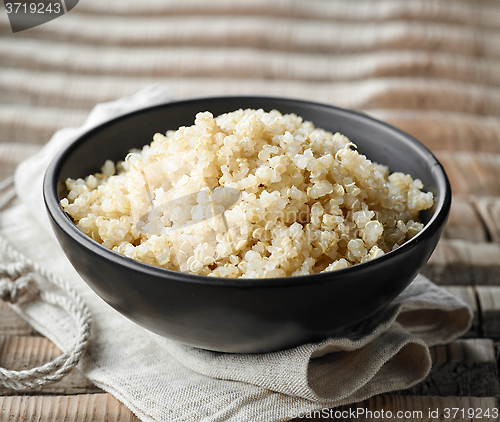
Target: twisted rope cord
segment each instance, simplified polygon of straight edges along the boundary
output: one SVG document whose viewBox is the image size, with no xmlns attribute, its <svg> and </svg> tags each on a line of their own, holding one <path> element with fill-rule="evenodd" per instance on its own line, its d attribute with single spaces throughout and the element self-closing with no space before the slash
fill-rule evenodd
<svg viewBox="0 0 500 422">
<path fill-rule="evenodd" d="M 27 370 L 17 371 L 0 368 L 0 384 L 5 387 L 17 390 L 26 390 L 37 389 L 54 382 L 58 381 L 76 366 L 84 354 L 89 342 L 91 317 L 87 307 L 79 295 L 68 282 L 57 277 L 44 269 L 14 249 L 4 238 L 0 236 L 0 249 L 11 262 L 0 264 L 0 299 L 16 303 L 21 300 L 33 300 L 37 297 L 46 302 L 61 307 L 74 319 L 77 329 L 77 333 L 74 346 L 71 350 L 64 353 L 53 360 L 39 367 Z M 50 282 L 64 291 L 66 296 L 46 291 L 38 291 L 37 282 L 42 278 Z M 9 184 L 1 185 L 0 190 L 4 189 Z M 7 203 L 0 203 L 0 209 Z"/>
</svg>

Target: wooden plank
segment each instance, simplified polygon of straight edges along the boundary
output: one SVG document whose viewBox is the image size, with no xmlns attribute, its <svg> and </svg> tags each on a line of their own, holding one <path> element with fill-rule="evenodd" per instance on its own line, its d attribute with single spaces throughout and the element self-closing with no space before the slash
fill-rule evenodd
<svg viewBox="0 0 500 422">
<path fill-rule="evenodd" d="M 470 262 L 473 278 L 474 285 L 500 285 L 500 267 L 498 264 L 500 261 L 500 244 L 485 243 L 477 244 L 468 243 Z"/>
<path fill-rule="evenodd" d="M 469 256 L 467 243 L 459 240 L 448 240 L 442 239 L 438 244 L 425 267 L 422 269 L 422 273 L 439 285 L 473 285 L 473 278 Z"/>
<path fill-rule="evenodd" d="M 500 243 L 500 197 L 483 197 L 485 196 L 475 198 L 474 205 L 484 224 L 488 231 L 489 236 L 491 241 L 495 242 Z"/>
<path fill-rule="evenodd" d="M 474 339 L 458 339 L 446 345 L 435 346 L 430 349 L 433 365 L 440 365 L 448 363 L 490 363 L 496 361 L 493 340 L 489 339 L 484 339 L 476 338 Z"/>
<path fill-rule="evenodd" d="M 209 46 L 226 47 L 236 46 L 244 48 L 313 52 L 332 54 L 390 50 L 429 51 L 441 51 L 478 57 L 498 58 L 500 54 L 497 44 L 496 32 L 480 30 L 464 25 L 454 25 L 432 22 L 427 22 L 423 25 L 410 25 L 406 22 L 352 22 L 333 25 L 329 21 L 293 19 L 277 19 L 252 16 L 232 16 L 229 22 L 225 16 L 201 16 L 194 14 L 189 16 L 119 17 L 114 18 L 72 13 L 49 25 L 42 25 L 32 28 L 29 33 L 21 32 L 15 37 L 58 40 L 69 40 L 80 44 L 138 46 L 150 46 L 187 45 L 203 47 Z M 0 16 L 0 32 L 6 36 L 11 30 L 7 17 Z M 75 27 L 85 29 L 75 33 Z M 233 31 L 228 33 L 228 24 Z"/>
<path fill-rule="evenodd" d="M 0 397 L 0 422 L 26 421 L 47 422 L 57 421 L 78 422 L 140 422 L 136 416 L 122 404 L 112 396 L 108 394 L 100 393 L 102 394 L 92 394 L 49 396 L 38 395 L 30 396 L 6 396 Z"/>
<path fill-rule="evenodd" d="M 369 110 L 371 114 L 396 126 L 413 136 L 434 152 L 443 150 L 452 151 L 468 151 L 496 153 L 500 153 L 500 120 L 492 116 L 481 116 L 472 114 L 448 112 L 429 110 L 398 110 L 389 109 L 385 110 Z"/>
<path fill-rule="evenodd" d="M 39 335 L 31 326 L 14 312 L 6 302 L 0 300 L 0 336 L 6 336 L 15 335 L 22 336 L 35 335 Z"/>
<path fill-rule="evenodd" d="M 88 114 L 88 110 L 60 108 L 38 107 L 0 104 L 0 141 L 4 141 L 35 144 L 42 144 L 48 141 L 56 130 L 66 127 L 78 127 L 83 124 Z"/>
<path fill-rule="evenodd" d="M 500 196 L 500 155 L 494 154 L 465 152 L 443 151 L 436 151 L 435 154 L 442 164 L 445 169 L 450 180 L 453 192 L 457 194 L 463 194 L 485 196 Z"/>
<path fill-rule="evenodd" d="M 449 217 L 443 234 L 443 238 L 452 239 L 460 239 L 472 242 L 488 242 L 488 235 L 484 225 L 479 216 L 473 204 L 468 197 L 457 195 L 453 197 Z"/>
<path fill-rule="evenodd" d="M 474 397 L 405 396 L 390 394 L 376 396 L 359 403 L 339 407 L 331 410 L 325 409 L 296 418 L 291 422 L 298 422 L 306 420 L 337 421 L 353 420 L 364 421 L 399 421 L 403 420 L 411 422 L 457 421 L 472 420 L 467 414 L 482 415 L 474 420 L 481 420 L 490 421 L 499 419 L 491 416 L 499 406 L 496 398 L 492 397 L 479 398 Z M 23 421 L 47 422 L 57 420 L 72 422 L 139 422 L 138 418 L 133 415 L 131 411 L 109 394 L 86 394 L 88 395 L 58 396 L 6 396 L 0 397 L 0 422 Z M 352 418 L 348 416 L 351 411 L 360 418 Z M 489 409 L 490 418 L 484 415 Z M 385 417 L 380 418 L 382 410 Z M 451 417 L 446 417 L 449 412 Z"/>
<path fill-rule="evenodd" d="M 411 78 L 411 82 L 400 79 L 392 78 L 391 83 L 382 90 L 374 92 L 362 107 L 369 109 L 373 108 L 411 110 L 436 110 L 448 112 L 468 113 L 476 115 L 498 115 L 500 108 L 500 97 L 494 88 L 480 85 L 446 81 L 438 81 L 428 78 L 422 81 L 416 78 Z"/>
<path fill-rule="evenodd" d="M 436 21 L 468 25 L 476 25 L 482 28 L 498 28 L 500 19 L 500 11 L 493 4 L 483 3 L 477 0 L 473 3 L 467 2 L 454 3 L 452 7 L 436 7 L 436 3 L 427 5 L 423 2 L 401 2 L 390 0 L 378 0 L 376 8 L 367 7 L 367 2 L 354 2 L 343 0 L 338 0 L 334 2 L 324 2 L 320 0 L 310 0 L 306 3 L 293 4 L 276 2 L 271 3 L 264 0 L 255 0 L 251 2 L 231 2 L 216 0 L 208 3 L 202 0 L 192 0 L 188 2 L 180 2 L 173 0 L 151 0 L 147 8 L 141 7 L 131 0 L 111 1 L 103 2 L 88 0 L 71 12 L 117 16 L 162 16 L 187 15 L 192 14 L 194 10 L 201 15 L 243 15 L 288 17 L 314 19 L 327 19 L 332 22 L 338 21 L 356 21 L 407 20 Z"/>
<path fill-rule="evenodd" d="M 22 144 L 6 142 L 0 142 L 0 181 L 9 176 L 14 174 L 15 169 L 19 163 L 31 155 L 35 154 L 40 149 L 40 145 L 28 144 Z"/>
<path fill-rule="evenodd" d="M 482 332 L 485 337 L 496 339 L 500 339 L 500 286 L 477 286 L 476 289 L 479 305 L 481 312 L 481 326 Z"/>
<path fill-rule="evenodd" d="M 46 338 L 39 336 L 0 336 L 0 366 L 4 368 L 19 371 L 33 368 L 41 365 L 54 359 L 61 354 L 61 351 Z M 77 394 L 98 392 L 102 391 L 96 387 L 75 368 L 67 375 L 62 379 L 56 383 L 45 386 L 38 392 L 57 394 Z M 17 391 L 7 388 L 0 387 L 0 395 L 10 395 L 19 393 Z"/>
<path fill-rule="evenodd" d="M 500 244 L 494 243 L 476 243 L 455 239 L 442 239 L 438 244 L 435 251 L 422 271 L 424 275 L 428 276 L 431 280 L 440 285 L 500 285 L 500 267 L 498 264 L 500 261 Z"/>
<path fill-rule="evenodd" d="M 360 404 L 355 405 L 351 407 L 376 411 L 386 410 L 392 410 L 395 414 L 399 411 L 403 411 L 403 417 L 384 418 L 384 421 L 401 421 L 401 420 L 418 422 L 443 420 L 452 421 L 469 420 L 466 411 L 480 409 L 482 414 L 488 409 L 491 411 L 498 408 L 498 402 L 495 398 L 455 397 L 415 396 L 402 396 L 387 394 L 374 397 Z M 466 417 L 461 417 L 460 413 L 455 417 L 447 417 L 447 409 L 458 408 L 458 412 L 464 411 Z M 380 420 L 380 418 L 368 417 L 362 417 L 357 420 L 364 421 Z M 497 418 L 490 417 L 483 420 L 497 420 Z"/>
<path fill-rule="evenodd" d="M 324 409 L 315 414 L 311 413 L 295 419 L 291 422 L 298 422 L 307 420 L 330 421 L 346 421 L 350 420 L 363 421 L 431 422 L 444 421 L 469 421 L 473 420 L 498 421 L 498 402 L 496 398 L 492 397 L 483 398 L 471 397 L 404 396 L 391 394 L 385 394 L 376 396 L 359 403 L 339 407 L 335 409 Z M 487 409 L 490 417 L 484 416 Z M 481 417 L 472 417 L 468 415 Z"/>
<path fill-rule="evenodd" d="M 349 54 L 340 61 L 335 56 L 322 54 L 272 51 L 262 49 L 244 50 L 237 47 L 221 49 L 210 47 L 203 48 L 176 46 L 151 46 L 139 48 L 100 45 L 91 47 L 62 41 L 55 43 L 48 41 L 13 37 L 0 42 L 0 61 L 6 69 L 0 69 L 0 92 L 4 91 L 1 100 L 7 103 L 12 94 L 21 93 L 35 102 L 49 101 L 45 104 L 50 106 L 51 99 L 38 95 L 25 70 L 64 72 L 69 77 L 78 74 L 71 82 L 69 92 L 59 92 L 67 99 L 80 90 L 72 86 L 87 75 L 107 75 L 111 78 L 128 75 L 135 77 L 147 76 L 152 77 L 180 76 L 203 77 L 248 78 L 315 81 L 322 82 L 360 80 L 375 78 L 390 78 L 439 79 L 441 83 L 455 81 L 493 87 L 500 85 L 500 75 L 495 71 L 499 61 L 483 58 L 472 61 L 467 58 L 441 52 L 427 51 L 409 52 L 373 51 L 369 53 Z M 467 118 L 454 122 L 458 127 L 454 128 L 452 122 L 434 111 L 431 115 L 413 115 L 409 120 L 402 112 L 396 117 L 422 135 L 434 133 L 438 146 L 444 142 L 439 135 L 451 135 L 455 137 L 455 145 L 470 144 L 477 140 L 482 145 L 481 137 L 489 133 L 486 121 L 474 127 L 468 125 Z M 427 129 L 418 127 L 424 116 L 431 127 L 439 119 L 438 126 Z M 25 86 L 20 85 L 20 79 L 25 80 Z M 55 94 L 53 90 L 47 91 L 43 92 Z M 14 74 L 18 71 L 18 79 Z"/>
<path fill-rule="evenodd" d="M 406 394 L 421 395 L 490 397 L 500 395 L 500 387 L 493 340 L 487 339 L 459 339 L 447 345 L 431 347 L 431 354 L 433 362 L 433 367 L 428 377 L 420 383 L 402 393 Z"/>
</svg>

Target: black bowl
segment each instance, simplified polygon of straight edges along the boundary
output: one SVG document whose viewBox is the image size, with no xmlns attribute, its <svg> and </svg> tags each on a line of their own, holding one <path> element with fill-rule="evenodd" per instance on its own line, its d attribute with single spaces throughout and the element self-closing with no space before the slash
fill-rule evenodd
<svg viewBox="0 0 500 422">
<path fill-rule="evenodd" d="M 227 352 L 268 352 L 331 336 L 349 329 L 383 309 L 407 287 L 426 262 L 435 248 L 448 216 L 451 200 L 451 189 L 443 168 L 430 151 L 406 133 L 362 114 L 322 104 L 290 99 L 259 97 L 221 97 L 187 100 L 153 106 L 118 117 L 87 132 L 62 150 L 48 167 L 44 182 L 44 197 L 54 230 L 65 253 L 80 275 L 96 293 L 119 312 L 145 328 L 176 341 L 206 349 Z M 240 108 L 276 109 L 284 113 L 296 113 L 321 128 L 346 135 L 358 146 L 358 150 L 372 160 L 389 166 L 390 170 L 404 172 L 422 180 L 425 190 L 433 192 L 436 200 L 433 208 L 420 214 L 425 228 L 401 247 L 374 260 L 337 271 L 313 275 L 268 279 L 229 279 L 200 276 L 166 270 L 134 261 L 109 250 L 80 232 L 58 204 L 64 193 L 64 181 L 68 178 L 82 177 L 97 172 L 106 159 L 122 160 L 131 148 L 138 148 L 151 142 L 153 134 L 193 124 L 195 113 L 207 110 L 217 115 Z"/>
</svg>

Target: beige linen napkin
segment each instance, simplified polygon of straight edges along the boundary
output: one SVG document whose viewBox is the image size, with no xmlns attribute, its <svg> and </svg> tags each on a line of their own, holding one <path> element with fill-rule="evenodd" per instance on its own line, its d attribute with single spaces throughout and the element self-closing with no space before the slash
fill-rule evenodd
<svg viewBox="0 0 500 422">
<path fill-rule="evenodd" d="M 42 198 L 42 181 L 45 169 L 57 151 L 85 130 L 109 118 L 139 107 L 172 99 L 172 95 L 162 86 L 149 86 L 132 97 L 96 106 L 82 128 L 59 130 L 42 150 L 22 163 L 16 171 L 15 182 L 20 203 L 0 213 L 0 233 L 17 249 L 47 270 L 71 283 L 87 304 L 93 317 L 90 348 L 78 367 L 90 380 L 119 399 L 144 421 L 285 421 L 312 411 L 360 401 L 377 394 L 409 387 L 425 378 L 432 366 L 428 346 L 449 342 L 467 331 L 473 317 L 469 306 L 419 275 L 402 295 L 389 307 L 345 336 L 273 353 L 248 355 L 227 354 L 207 351 L 185 346 L 153 334 L 129 321 L 103 302 L 82 280 L 68 262 L 51 231 Z M 75 330 L 71 318 L 55 306 L 36 300 L 15 306 L 16 310 L 38 330 L 63 350 L 70 349 L 75 337 Z M 56 290 L 42 280 L 39 288 Z"/>
</svg>

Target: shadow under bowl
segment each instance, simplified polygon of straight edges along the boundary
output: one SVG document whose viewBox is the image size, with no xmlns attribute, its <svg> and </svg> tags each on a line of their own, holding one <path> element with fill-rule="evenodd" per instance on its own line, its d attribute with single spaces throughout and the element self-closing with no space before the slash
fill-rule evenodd
<svg viewBox="0 0 500 422">
<path fill-rule="evenodd" d="M 391 126 L 359 113 L 327 105 L 293 99 L 262 97 L 218 97 L 187 100 L 157 105 L 120 116 L 91 129 L 60 151 L 48 168 L 44 181 L 44 198 L 53 228 L 63 250 L 79 274 L 94 291 L 111 306 L 133 321 L 151 331 L 182 343 L 210 350 L 239 353 L 269 352 L 324 338 L 344 332 L 382 310 L 406 288 L 428 260 L 440 237 L 450 209 L 451 191 L 448 179 L 441 165 L 429 150 L 409 135 Z M 215 116 L 241 108 L 276 109 L 283 113 L 294 113 L 331 132 L 340 132 L 350 138 L 370 160 L 389 166 L 390 172 L 401 171 L 421 180 L 425 190 L 434 193 L 434 207 L 420 214 L 425 226 L 420 233 L 400 247 L 374 260 L 337 271 L 304 276 L 266 279 L 230 279 L 201 276 L 166 270 L 131 260 L 104 247 L 79 231 L 58 204 L 65 191 L 64 180 L 96 173 L 107 159 L 122 161 L 130 149 L 150 144 L 153 134 L 193 124 L 196 113 L 208 110 Z"/>
</svg>

